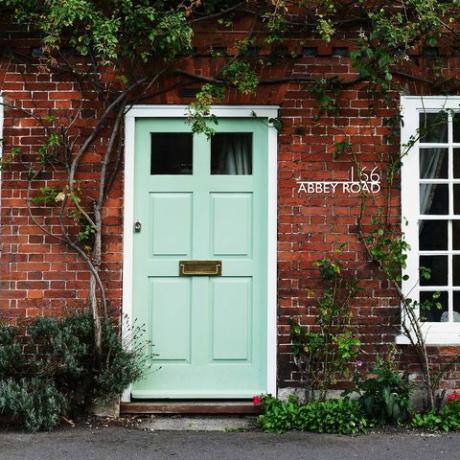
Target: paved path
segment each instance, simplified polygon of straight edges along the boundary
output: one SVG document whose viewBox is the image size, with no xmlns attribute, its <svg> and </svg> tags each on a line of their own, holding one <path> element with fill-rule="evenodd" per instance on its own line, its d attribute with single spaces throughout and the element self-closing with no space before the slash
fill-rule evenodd
<svg viewBox="0 0 460 460">
<path fill-rule="evenodd" d="M 245 459 L 286 460 L 310 459 L 315 460 L 346 460 L 351 459 L 368 460 L 460 460 L 460 434 L 434 435 L 425 435 L 412 433 L 394 434 L 372 434 L 364 436 L 352 437 L 293 432 L 282 435 L 278 435 L 255 432 L 226 433 L 206 432 L 147 432 L 119 427 L 91 429 L 79 427 L 79 428 L 60 430 L 53 433 L 25 434 L 13 432 L 0 432 L 0 460 L 151 460 L 155 459 L 214 460 L 241 460 Z"/>
</svg>

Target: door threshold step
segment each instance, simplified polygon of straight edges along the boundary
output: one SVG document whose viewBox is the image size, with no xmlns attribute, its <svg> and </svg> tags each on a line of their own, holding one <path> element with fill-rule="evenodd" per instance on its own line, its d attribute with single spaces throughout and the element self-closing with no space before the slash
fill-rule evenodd
<svg viewBox="0 0 460 460">
<path fill-rule="evenodd" d="M 148 414 L 213 414 L 226 415 L 230 414 L 239 415 L 257 415 L 261 413 L 260 407 L 254 406 L 251 401 L 195 401 L 191 402 L 183 401 L 140 401 L 122 402 L 120 405 L 120 413 L 123 415 Z"/>
<path fill-rule="evenodd" d="M 150 415 L 137 420 L 136 429 L 147 431 L 224 431 L 228 432 L 239 431 L 249 431 L 254 430 L 257 426 L 257 418 L 252 415 L 211 415 L 207 414 L 197 415 L 178 415 L 164 414 L 162 415 Z"/>
</svg>

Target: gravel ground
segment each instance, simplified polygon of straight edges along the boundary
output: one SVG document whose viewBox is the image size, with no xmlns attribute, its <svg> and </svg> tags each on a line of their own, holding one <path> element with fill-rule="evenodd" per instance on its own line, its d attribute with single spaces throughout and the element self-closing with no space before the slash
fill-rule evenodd
<svg viewBox="0 0 460 460">
<path fill-rule="evenodd" d="M 61 429 L 51 433 L 26 434 L 10 431 L 0 432 L 0 460 L 7 460 L 134 460 L 173 459 L 196 460 L 238 460 L 249 459 L 280 460 L 286 459 L 293 460 L 301 459 L 324 460 L 370 459 L 375 460 L 415 460 L 460 459 L 460 433 L 456 434 L 390 433 L 375 433 L 354 437 L 293 432 L 280 435 L 263 433 L 255 431 L 243 432 L 200 432 L 142 431 L 137 429 L 122 427 L 80 427 Z"/>
</svg>

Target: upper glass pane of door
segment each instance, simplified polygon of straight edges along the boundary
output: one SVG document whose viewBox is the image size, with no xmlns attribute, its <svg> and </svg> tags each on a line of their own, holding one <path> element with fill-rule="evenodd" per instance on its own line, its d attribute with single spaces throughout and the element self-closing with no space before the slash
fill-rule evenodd
<svg viewBox="0 0 460 460">
<path fill-rule="evenodd" d="M 252 133 L 217 133 L 212 137 L 211 144 L 211 174 L 216 175 L 252 175 L 253 151 Z"/>
<path fill-rule="evenodd" d="M 192 133 L 151 133 L 151 146 L 150 173 L 153 175 L 189 175 L 193 174 L 193 137 Z"/>
</svg>

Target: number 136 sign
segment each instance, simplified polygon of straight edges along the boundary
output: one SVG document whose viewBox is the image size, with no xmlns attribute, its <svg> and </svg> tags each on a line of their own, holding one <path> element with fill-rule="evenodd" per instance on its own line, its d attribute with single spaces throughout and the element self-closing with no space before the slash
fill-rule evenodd
<svg viewBox="0 0 460 460">
<path fill-rule="evenodd" d="M 375 194 L 380 192 L 381 188 L 381 177 L 376 166 L 368 172 L 366 167 L 363 167 L 356 178 L 353 166 L 350 171 L 349 180 L 337 181 L 297 181 L 299 194 L 334 194 L 339 192 L 352 194 L 365 193 Z"/>
</svg>

